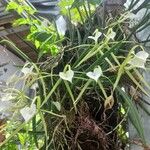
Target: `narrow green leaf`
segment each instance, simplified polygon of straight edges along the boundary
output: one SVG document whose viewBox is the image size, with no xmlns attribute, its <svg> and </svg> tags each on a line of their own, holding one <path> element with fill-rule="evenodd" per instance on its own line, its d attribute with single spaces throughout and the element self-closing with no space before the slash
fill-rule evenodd
<svg viewBox="0 0 150 150">
<path fill-rule="evenodd" d="M 124 64 L 122 64 L 119 69 L 116 80 L 113 87 L 113 92 L 115 90 L 118 85 L 119 82 L 121 77 L 124 72 Z"/>
<path fill-rule="evenodd" d="M 57 109 L 59 112 L 61 109 L 61 103 L 57 101 L 55 102 L 56 101 L 52 101 L 52 103 Z"/>
<path fill-rule="evenodd" d="M 92 63 L 86 71 L 87 72 L 93 69 L 93 67 L 94 69 L 96 65 L 100 65 L 104 60 L 106 58 L 110 59 L 108 58 L 110 57 L 112 52 L 114 53 L 115 51 L 115 53 L 118 52 L 119 48 L 122 46 L 122 42 L 120 42 L 115 45 L 110 49 L 103 54 L 105 55 L 103 55 L 97 59 L 96 60 L 93 64 Z"/>
<path fill-rule="evenodd" d="M 98 80 L 98 84 L 105 98 L 107 98 L 107 95 L 105 90 L 101 82 L 99 81 L 101 80 Z"/>
<path fill-rule="evenodd" d="M 92 81 L 92 80 L 89 79 L 84 86 L 80 92 L 78 96 L 74 102 L 76 104 L 77 106 L 77 104 L 85 91 Z"/>
<path fill-rule="evenodd" d="M 36 117 L 37 116 L 33 117 L 32 122 L 32 130 L 34 133 L 38 132 L 36 130 Z M 37 148 L 39 148 L 38 143 L 38 139 L 37 135 L 38 134 L 33 134 L 34 141 Z"/>
<path fill-rule="evenodd" d="M 52 89 L 51 89 L 49 93 L 44 100 L 41 105 L 41 107 L 47 102 L 50 97 L 55 91 L 57 87 L 58 87 L 62 80 L 60 78 L 55 84 Z"/>
<path fill-rule="evenodd" d="M 95 47 L 90 50 L 92 51 L 89 51 L 89 53 L 85 55 L 85 57 L 74 67 L 76 68 L 82 64 L 83 62 L 87 61 L 87 60 L 95 55 L 103 49 L 104 45 L 104 44 L 95 49 Z"/>
<path fill-rule="evenodd" d="M 5 43 L 12 47 L 15 52 L 20 56 L 22 56 L 20 57 L 27 61 L 32 62 L 32 60 L 19 49 L 15 46 L 15 44 L 7 40 L 3 40 L 1 41 L 0 42 L 1 43 Z"/>
<path fill-rule="evenodd" d="M 41 110 L 39 108 L 39 112 L 40 118 L 42 122 L 45 134 L 46 139 L 46 143 L 45 143 L 47 147 L 47 142 L 49 138 L 48 135 L 47 128 L 47 124 L 46 124 L 44 116 Z"/>
<path fill-rule="evenodd" d="M 134 70 L 136 74 L 140 80 L 144 85 L 145 86 L 150 90 L 150 85 L 146 82 L 144 78 L 137 69 L 134 69 Z"/>
<path fill-rule="evenodd" d="M 65 85 L 70 96 L 74 107 L 76 114 L 77 112 L 77 107 L 76 109 L 75 99 L 73 94 L 67 81 L 64 81 Z"/>
<path fill-rule="evenodd" d="M 133 124 L 142 140 L 145 145 L 146 145 L 146 141 L 144 133 L 144 129 L 142 124 L 140 120 L 141 120 L 139 116 L 139 113 L 136 108 L 132 101 L 126 93 L 119 87 L 116 88 L 117 90 L 123 98 L 125 101 L 125 102 L 129 108 L 129 116 Z"/>
<path fill-rule="evenodd" d="M 24 134 L 18 133 L 18 137 L 20 141 L 20 142 L 23 146 L 25 143 L 25 137 L 22 135 Z"/>
<path fill-rule="evenodd" d="M 150 97 L 150 96 L 146 91 L 140 84 L 133 76 L 129 71 L 126 71 L 127 74 L 130 78 L 137 86 L 143 93 Z"/>
<path fill-rule="evenodd" d="M 142 100 L 141 99 L 138 103 L 139 105 L 142 109 L 143 110 L 147 113 L 148 116 L 150 116 L 150 110 L 148 109 L 149 107 L 147 104 L 146 106 Z M 147 107 L 148 107 L 148 108 L 147 109 Z"/>
<path fill-rule="evenodd" d="M 65 115 L 61 115 L 54 113 L 54 112 L 41 109 L 41 111 L 48 113 L 53 116 L 61 118 L 65 118 Z"/>
</svg>

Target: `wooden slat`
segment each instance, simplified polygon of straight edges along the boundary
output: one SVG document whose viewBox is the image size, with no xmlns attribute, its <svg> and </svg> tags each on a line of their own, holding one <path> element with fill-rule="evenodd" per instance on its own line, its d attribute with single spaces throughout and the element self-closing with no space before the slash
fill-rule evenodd
<svg viewBox="0 0 150 150">
<path fill-rule="evenodd" d="M 22 26 L 18 27 L 12 27 L 7 29 L 5 28 L 4 30 L 0 31 L 0 37 L 3 36 L 8 36 L 6 35 L 17 33 L 23 31 L 28 30 L 28 26 Z"/>
</svg>

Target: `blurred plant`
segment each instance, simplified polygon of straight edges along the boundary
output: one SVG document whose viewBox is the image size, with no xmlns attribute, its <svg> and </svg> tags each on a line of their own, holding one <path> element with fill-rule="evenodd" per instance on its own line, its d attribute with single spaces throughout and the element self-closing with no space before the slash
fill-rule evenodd
<svg viewBox="0 0 150 150">
<path fill-rule="evenodd" d="M 13 24 L 14 26 L 27 25 L 30 27 L 30 32 L 27 37 L 27 40 L 33 42 L 33 43 L 36 47 L 36 49 L 40 51 L 37 51 L 37 52 L 40 59 L 43 54 L 48 54 L 55 55 L 60 51 L 61 47 L 62 36 L 60 37 L 55 29 L 54 25 L 47 20 L 43 18 L 39 18 L 35 16 L 36 11 L 31 4 L 30 6 L 28 1 L 24 1 L 21 0 L 17 1 L 10 1 L 8 5 L 6 10 L 8 11 L 12 10 L 17 12 L 17 13 L 22 17 L 16 20 L 15 20 Z"/>
</svg>

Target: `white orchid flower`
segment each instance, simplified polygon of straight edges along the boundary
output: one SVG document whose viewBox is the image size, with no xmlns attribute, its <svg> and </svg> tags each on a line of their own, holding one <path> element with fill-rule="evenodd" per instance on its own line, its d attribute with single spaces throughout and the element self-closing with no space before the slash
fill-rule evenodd
<svg viewBox="0 0 150 150">
<path fill-rule="evenodd" d="M 99 29 L 96 29 L 93 34 L 95 36 L 88 36 L 88 38 L 92 39 L 96 42 L 94 43 L 97 43 L 99 38 L 102 34 L 102 33 L 97 30 Z"/>
<path fill-rule="evenodd" d="M 113 41 L 116 35 L 116 31 L 115 33 L 111 28 L 110 31 L 108 35 L 106 35 L 107 39 L 110 40 L 111 38 Z"/>
<path fill-rule="evenodd" d="M 39 87 L 37 82 L 36 82 L 32 84 L 30 88 L 31 89 L 35 90 L 36 91 Z"/>
<path fill-rule="evenodd" d="M 34 67 L 33 66 L 29 67 L 26 66 L 22 68 L 21 71 L 25 76 L 29 74 L 32 74 L 33 72 Z"/>
<path fill-rule="evenodd" d="M 71 70 L 69 65 L 69 70 L 68 70 L 65 72 L 60 72 L 59 75 L 61 79 L 66 80 L 72 83 L 72 80 L 74 75 L 74 71 Z"/>
<path fill-rule="evenodd" d="M 28 108 L 27 106 L 21 109 L 20 112 L 26 123 L 27 122 L 36 114 L 36 105 L 35 104 L 31 104 L 30 108 L 29 106 Z"/>
<path fill-rule="evenodd" d="M 141 19 L 142 19 L 141 16 L 144 16 L 142 14 L 138 15 L 140 14 L 135 14 L 129 11 L 129 12 L 126 13 L 125 18 L 125 19 L 129 19 L 129 23 L 128 21 L 129 25 L 129 28 L 131 28 L 135 26 L 137 24 L 138 24 Z"/>
<path fill-rule="evenodd" d="M 146 8 L 144 8 L 138 11 L 136 14 L 132 13 L 132 11 L 137 9 L 145 0 L 140 0 L 136 3 L 137 4 L 133 6 L 135 7 L 130 8 L 130 11 L 128 15 L 127 13 L 127 17 L 130 19 L 129 23 L 129 27 L 132 28 L 136 25 L 138 24 L 145 14 L 146 10 Z M 124 2 L 124 6 L 126 10 L 128 10 L 131 4 L 131 0 L 127 0 L 125 4 Z"/>
<path fill-rule="evenodd" d="M 129 20 L 130 18 L 129 24 L 129 28 L 131 28 L 135 26 L 137 23 L 138 25 L 139 19 L 139 17 L 136 17 L 138 16 L 133 13 L 129 13 L 128 16 Z"/>
<path fill-rule="evenodd" d="M 147 52 L 143 51 L 139 51 L 139 52 L 135 54 L 135 55 L 129 62 L 129 64 L 133 66 L 134 67 L 141 68 L 145 69 L 145 64 L 147 59 L 149 55 Z"/>
<path fill-rule="evenodd" d="M 99 78 L 102 74 L 102 70 L 100 66 L 97 66 L 99 67 L 95 68 L 93 72 L 90 72 L 86 73 L 87 76 L 92 79 L 96 81 L 97 82 Z"/>
</svg>

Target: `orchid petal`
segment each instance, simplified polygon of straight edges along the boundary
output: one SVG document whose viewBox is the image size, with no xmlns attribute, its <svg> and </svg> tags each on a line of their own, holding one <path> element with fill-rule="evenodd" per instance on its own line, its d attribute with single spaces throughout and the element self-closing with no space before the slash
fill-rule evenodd
<svg viewBox="0 0 150 150">
<path fill-rule="evenodd" d="M 20 112 L 26 123 L 27 122 L 36 114 L 36 105 L 35 104 L 31 104 L 31 106 L 29 107 L 25 107 L 20 110 Z"/>
<path fill-rule="evenodd" d="M 145 64 L 147 59 L 149 55 L 148 53 L 144 51 L 139 51 L 141 52 L 136 53 L 134 57 L 129 61 L 129 64 L 133 66 L 138 68 L 142 68 L 145 69 Z"/>
<path fill-rule="evenodd" d="M 59 75 L 61 79 L 66 80 L 72 83 L 72 79 L 74 75 L 74 73 L 70 68 L 68 71 L 64 72 L 60 72 Z"/>
<path fill-rule="evenodd" d="M 32 74 L 33 70 L 34 67 L 32 65 L 31 67 L 27 68 L 29 67 L 23 67 L 21 70 L 21 71 L 25 76 L 29 74 Z"/>
<path fill-rule="evenodd" d="M 96 29 L 93 34 L 95 36 L 88 36 L 88 38 L 92 39 L 96 42 L 94 43 L 97 43 L 99 38 L 102 34 L 102 33 L 97 30 L 99 29 Z"/>
<path fill-rule="evenodd" d="M 116 32 L 114 32 L 111 28 L 111 31 L 107 36 L 108 39 L 110 40 L 111 38 L 113 41 L 116 35 Z"/>
<path fill-rule="evenodd" d="M 99 78 L 102 74 L 102 70 L 100 66 L 97 66 L 99 67 L 95 68 L 93 72 L 90 72 L 86 73 L 87 76 L 92 79 L 96 81 L 97 82 Z"/>
</svg>

